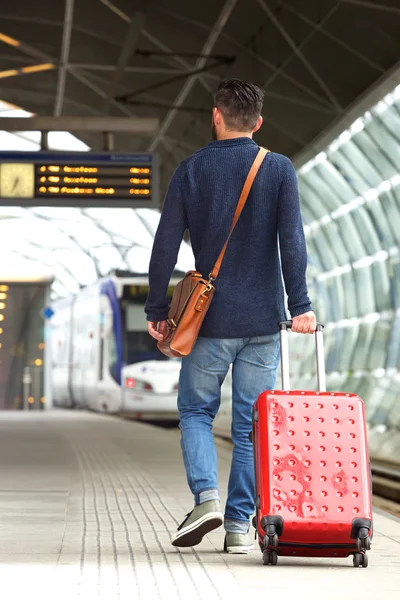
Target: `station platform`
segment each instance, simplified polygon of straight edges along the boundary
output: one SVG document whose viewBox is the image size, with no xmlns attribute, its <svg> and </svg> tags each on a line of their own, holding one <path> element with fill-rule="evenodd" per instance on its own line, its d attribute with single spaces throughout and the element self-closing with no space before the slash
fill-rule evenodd
<svg viewBox="0 0 400 600">
<path fill-rule="evenodd" d="M 375 531 L 368 569 L 353 569 L 351 557 L 345 560 L 281 558 L 277 567 L 264 566 L 258 545 L 250 555 L 228 555 L 222 552 L 224 533 L 222 528 L 207 536 L 198 547 L 179 550 L 170 545 L 170 536 L 192 506 L 192 497 L 187 488 L 180 450 L 178 432 L 91 413 L 51 410 L 44 412 L 0 412 L 0 576 L 2 596 L 6 600 L 22 599 L 94 599 L 121 600 L 139 598 L 230 600 L 265 598 L 317 600 L 371 600 L 380 597 L 390 600 L 400 598 L 400 520 L 375 512 Z M 226 490 L 230 458 L 230 447 L 222 442 L 218 445 L 221 492 Z"/>
</svg>

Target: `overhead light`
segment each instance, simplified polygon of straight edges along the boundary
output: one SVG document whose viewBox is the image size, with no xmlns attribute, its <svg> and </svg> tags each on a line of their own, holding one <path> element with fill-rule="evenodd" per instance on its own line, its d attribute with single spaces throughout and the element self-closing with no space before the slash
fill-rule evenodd
<svg viewBox="0 0 400 600">
<path fill-rule="evenodd" d="M 0 41 L 12 46 L 17 47 L 21 45 L 19 41 L 13 38 L 2 33 L 0 33 Z"/>
<path fill-rule="evenodd" d="M 8 286 L 6 285 L 0 285 L 0 291 L 4 292 L 9 290 Z"/>
<path fill-rule="evenodd" d="M 380 314 L 378 313 L 371 313 L 363 317 L 361 317 L 361 321 L 362 321 L 367 324 L 373 324 L 379 321 L 380 317 Z"/>
<path fill-rule="evenodd" d="M 0 321 L 4 321 L 5 318 L 3 314 L 0 314 Z"/>
<path fill-rule="evenodd" d="M 0 71 L 0 79 L 14 76 L 18 75 L 18 70 L 16 69 L 12 69 L 10 70 Z"/>
<path fill-rule="evenodd" d="M 360 132 L 364 129 L 364 122 L 362 118 L 361 117 L 354 121 L 350 127 L 350 130 L 353 135 Z"/>
<path fill-rule="evenodd" d="M 4 309 L 6 308 L 6 304 L 4 302 L 0 302 L 0 309 Z"/>
<path fill-rule="evenodd" d="M 378 114 L 382 114 L 383 113 L 387 110 L 388 106 L 383 100 L 376 105 L 375 109 Z"/>
<path fill-rule="evenodd" d="M 38 346 L 40 350 L 43 350 L 45 347 L 45 345 L 42 341 Z"/>
<path fill-rule="evenodd" d="M 41 397 L 40 400 L 40 402 L 44 404 L 45 402 L 46 404 L 46 397 Z"/>
<path fill-rule="evenodd" d="M 7 294 L 2 292 L 0 294 L 0 299 L 2 300 L 7 298 Z"/>
<path fill-rule="evenodd" d="M 34 361 L 36 366 L 41 366 L 43 363 L 44 362 L 40 359 L 37 359 Z"/>
<path fill-rule="evenodd" d="M 3 330 L 1 327 L 0 329 L 0 334 L 4 333 L 3 332 Z"/>
<path fill-rule="evenodd" d="M 52 63 L 42 63 L 44 64 L 40 64 L 28 66 L 20 68 L 20 71 L 24 73 L 32 73 L 44 71 L 49 70 L 55 69 L 55 65 Z"/>
<path fill-rule="evenodd" d="M 30 396 L 32 397 L 28 397 L 28 402 L 29 404 L 33 404 L 35 400 L 34 401 L 34 397 Z"/>
</svg>

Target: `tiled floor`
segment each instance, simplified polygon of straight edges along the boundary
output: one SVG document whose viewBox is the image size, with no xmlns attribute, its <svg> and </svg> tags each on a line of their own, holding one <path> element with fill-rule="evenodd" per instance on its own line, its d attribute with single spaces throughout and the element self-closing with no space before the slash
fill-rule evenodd
<svg viewBox="0 0 400 600">
<path fill-rule="evenodd" d="M 375 536 L 368 569 L 353 569 L 351 558 L 344 560 L 281 559 L 277 568 L 263 566 L 259 549 L 247 556 L 227 555 L 222 552 L 223 529 L 211 533 L 197 548 L 180 550 L 169 545 L 170 535 L 192 506 L 184 475 L 177 433 L 114 418 L 79 412 L 50 411 L 45 413 L 0 413 L 0 587 L 3 600 L 30 599 L 135 599 L 252 599 L 257 597 L 304 600 L 368 600 L 383 597 L 387 600 L 400 598 L 400 522 L 375 514 Z M 229 448 L 219 444 L 221 491 L 226 489 L 229 461 Z"/>
</svg>

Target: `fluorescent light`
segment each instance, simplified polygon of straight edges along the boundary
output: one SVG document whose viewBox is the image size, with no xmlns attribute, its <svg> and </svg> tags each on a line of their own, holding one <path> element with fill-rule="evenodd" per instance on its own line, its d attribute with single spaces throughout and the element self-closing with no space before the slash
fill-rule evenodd
<svg viewBox="0 0 400 600">
<path fill-rule="evenodd" d="M 378 198 L 379 194 L 377 189 L 374 188 L 369 190 L 364 194 L 364 198 L 368 201 L 371 201 L 377 198 Z"/>
<path fill-rule="evenodd" d="M 395 103 L 395 99 L 392 93 L 388 93 L 384 98 L 383 101 L 389 106 L 393 105 Z"/>
<path fill-rule="evenodd" d="M 353 262 L 353 268 L 356 270 L 370 266 L 374 261 L 373 257 L 369 256 L 367 256 L 362 258 L 357 261 Z"/>
<path fill-rule="evenodd" d="M 360 132 L 364 129 L 365 125 L 362 117 L 361 117 L 354 121 L 350 127 L 350 130 L 353 135 L 354 135 Z"/>
<path fill-rule="evenodd" d="M 374 256 L 374 260 L 377 262 L 381 262 L 387 260 L 389 256 L 389 252 L 385 250 L 381 250 Z"/>
<path fill-rule="evenodd" d="M 388 106 L 382 99 L 376 106 L 375 109 L 378 114 L 382 114 L 387 110 Z"/>
<path fill-rule="evenodd" d="M 49 70 L 55 69 L 55 65 L 51 63 L 43 63 L 45 64 L 41 64 L 24 67 L 23 67 L 19 70 L 24 73 L 32 73 L 44 71 Z"/>
<path fill-rule="evenodd" d="M 18 70 L 14 69 L 9 70 L 1 71 L 0 72 L 0 79 L 5 78 L 6 78 L 18 75 Z"/>
<path fill-rule="evenodd" d="M 351 138 L 352 137 L 350 131 L 348 130 L 344 130 L 339 136 L 339 140 L 341 144 L 342 145 L 349 141 Z"/>
<path fill-rule="evenodd" d="M 0 33 L 0 41 L 1 41 L 9 45 L 16 47 L 20 46 L 20 42 L 17 40 L 13 38 L 2 33 Z"/>
<path fill-rule="evenodd" d="M 385 376 L 385 370 L 384 368 L 380 368 L 373 371 L 373 375 L 377 378 L 381 378 Z"/>
<path fill-rule="evenodd" d="M 324 152 L 320 152 L 315 158 L 316 163 L 319 164 L 327 160 L 327 154 Z"/>
<path fill-rule="evenodd" d="M 388 180 L 386 180 L 379 184 L 377 188 L 378 192 L 383 192 L 390 191 L 391 187 L 391 182 Z"/>
<path fill-rule="evenodd" d="M 378 313 L 371 313 L 361 318 L 361 322 L 363 322 L 366 324 L 374 324 L 379 321 L 380 317 L 380 314 Z"/>
</svg>

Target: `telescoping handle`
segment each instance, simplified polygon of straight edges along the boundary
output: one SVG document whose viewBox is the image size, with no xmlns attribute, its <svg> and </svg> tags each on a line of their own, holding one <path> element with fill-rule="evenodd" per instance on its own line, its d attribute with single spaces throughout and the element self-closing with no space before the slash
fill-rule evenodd
<svg viewBox="0 0 400 600">
<path fill-rule="evenodd" d="M 287 330 L 292 328 L 292 320 L 282 321 L 279 323 L 280 333 L 281 355 L 281 363 L 282 389 L 286 391 L 290 390 L 289 356 L 288 339 Z M 323 333 L 324 325 L 320 323 L 317 323 L 315 334 L 317 373 L 318 387 L 319 391 L 326 391 L 326 386 L 325 363 L 323 341 Z"/>
</svg>

